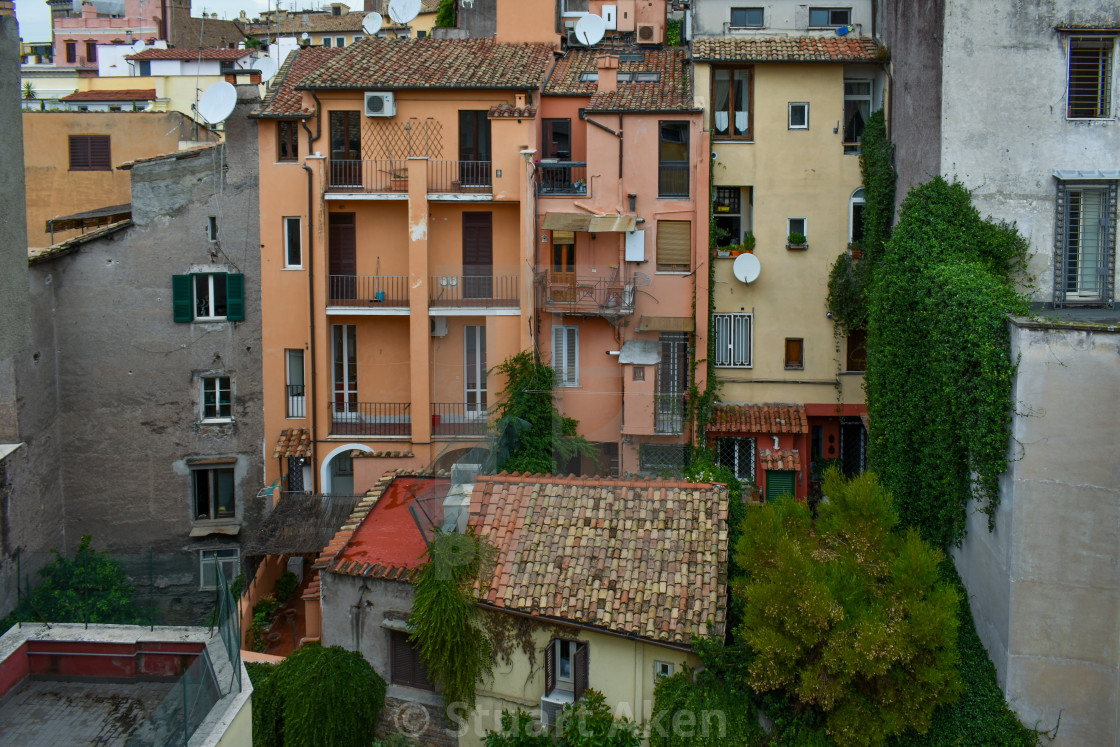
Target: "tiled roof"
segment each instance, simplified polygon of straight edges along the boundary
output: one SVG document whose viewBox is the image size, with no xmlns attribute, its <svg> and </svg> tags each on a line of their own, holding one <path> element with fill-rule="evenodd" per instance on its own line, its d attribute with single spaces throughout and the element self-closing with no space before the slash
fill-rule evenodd
<svg viewBox="0 0 1120 747">
<path fill-rule="evenodd" d="M 306 457 L 311 457 L 311 441 L 310 430 L 306 428 L 293 428 L 282 430 L 277 443 L 274 449 L 273 458 Z"/>
<path fill-rule="evenodd" d="M 760 461 L 761 465 L 765 470 L 786 471 L 801 471 L 801 463 L 799 451 L 795 449 L 770 451 L 770 449 L 763 449 L 760 453 Z"/>
<path fill-rule="evenodd" d="M 543 82 L 547 66 L 552 57 L 552 49 L 550 45 L 500 43 L 490 39 L 439 40 L 435 39 L 371 39 L 367 38 L 344 48 L 341 53 L 301 80 L 297 87 L 315 89 L 388 89 L 431 88 L 536 89 Z"/>
<path fill-rule="evenodd" d="M 804 407 L 796 404 L 718 404 L 713 407 L 712 416 L 707 429 L 708 433 L 759 433 L 764 434 L 807 433 L 809 429 Z"/>
<path fill-rule="evenodd" d="M 147 60 L 174 60 L 191 61 L 200 59 L 204 60 L 235 61 L 252 54 L 252 50 L 246 49 L 229 49 L 215 48 L 199 49 L 176 48 L 172 49 L 147 49 L 134 55 L 128 55 L 125 59 L 142 61 Z"/>
<path fill-rule="evenodd" d="M 501 608 L 602 628 L 655 641 L 688 645 L 696 634 L 723 637 L 726 611 L 728 493 L 724 486 L 699 483 L 502 474 L 478 478 L 472 495 L 469 525 L 499 548 L 494 582 L 482 602 Z"/>
<path fill-rule="evenodd" d="M 380 451 L 366 451 L 359 449 L 353 449 L 350 454 L 352 458 L 412 458 L 415 454 L 411 451 L 392 451 L 388 450 Z"/>
<path fill-rule="evenodd" d="M 845 62 L 876 61 L 882 57 L 881 49 L 873 39 L 864 37 L 795 36 L 791 37 L 701 37 L 693 39 L 692 46 L 693 59 L 697 62 Z"/>
<path fill-rule="evenodd" d="M 586 95 L 591 97 L 587 110 L 602 111 L 685 111 L 696 110 L 692 97 L 686 48 L 675 47 L 664 49 L 637 49 L 623 50 L 621 54 L 641 54 L 642 61 L 619 60 L 618 73 L 660 72 L 660 82 L 637 82 L 619 81 L 615 92 L 598 92 L 598 82 L 579 80 L 583 73 L 597 72 L 597 58 L 606 53 L 600 50 L 584 49 L 571 49 L 557 62 L 544 88 L 544 94 L 561 95 Z"/>
<path fill-rule="evenodd" d="M 532 106 L 527 106 L 519 107 L 508 104 L 499 104 L 491 107 L 488 113 L 489 118 L 534 118 L 536 113 L 536 107 Z"/>
<path fill-rule="evenodd" d="M 136 165 L 163 160 L 182 160 L 197 157 L 204 151 L 218 147 L 222 144 L 217 142 L 212 142 L 187 148 L 183 150 L 136 159 L 118 165 L 117 168 L 123 170 L 128 170 Z"/>
<path fill-rule="evenodd" d="M 73 252 L 78 249 L 81 245 L 116 232 L 132 225 L 132 220 L 128 219 L 91 230 L 79 235 L 45 248 L 28 248 L 28 264 L 32 265 L 51 260 Z"/>
<path fill-rule="evenodd" d="M 302 107 L 302 95 L 295 88 L 301 79 L 333 58 L 343 53 L 345 49 L 311 47 L 291 51 L 273 79 L 261 107 L 254 111 L 254 116 L 266 118 L 278 118 L 287 117 L 308 118 L 313 114 L 312 110 Z"/>
<path fill-rule="evenodd" d="M 284 35 L 304 33 L 346 31 L 362 33 L 362 23 L 366 14 L 362 12 L 353 12 L 336 16 L 329 12 L 296 13 L 288 13 L 276 23 L 250 23 L 245 28 L 246 34 L 253 36 L 269 34 L 274 36 L 278 34 Z"/>
<path fill-rule="evenodd" d="M 75 101 L 122 101 L 151 100 L 157 98 L 155 89 L 122 89 L 114 90 L 78 91 L 64 96 L 59 100 L 68 102 Z"/>
</svg>

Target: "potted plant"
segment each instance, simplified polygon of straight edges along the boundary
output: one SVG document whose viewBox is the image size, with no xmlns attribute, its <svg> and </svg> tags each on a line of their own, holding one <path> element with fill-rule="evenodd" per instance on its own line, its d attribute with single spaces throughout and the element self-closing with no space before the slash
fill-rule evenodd
<svg viewBox="0 0 1120 747">
<path fill-rule="evenodd" d="M 725 247 L 716 247 L 716 256 L 720 258 L 727 258 L 732 256 L 733 246 L 727 246 Z"/>
<path fill-rule="evenodd" d="M 390 190 L 396 192 L 408 191 L 408 173 L 406 172 L 394 170 L 391 174 L 390 181 Z"/>
<path fill-rule="evenodd" d="M 789 234 L 787 238 L 787 249 L 805 249 L 807 246 L 807 240 L 805 234 L 793 232 Z"/>
<path fill-rule="evenodd" d="M 756 240 L 752 231 L 748 231 L 743 234 L 743 238 L 741 246 L 742 250 L 747 253 L 753 253 L 756 245 Z"/>
</svg>

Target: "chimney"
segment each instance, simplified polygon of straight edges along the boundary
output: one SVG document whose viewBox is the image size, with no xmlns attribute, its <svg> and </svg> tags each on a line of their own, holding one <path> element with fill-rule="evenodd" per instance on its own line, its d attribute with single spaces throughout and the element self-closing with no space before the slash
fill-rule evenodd
<svg viewBox="0 0 1120 747">
<path fill-rule="evenodd" d="M 95 18 L 98 16 L 96 6 L 88 2 L 83 2 L 81 9 L 81 17 L 84 19 Z"/>
<path fill-rule="evenodd" d="M 608 54 L 601 56 L 596 59 L 598 70 L 598 79 L 597 90 L 601 92 L 611 92 L 617 90 L 617 77 L 619 64 L 619 60 L 617 56 Z"/>
<path fill-rule="evenodd" d="M 525 107 L 526 98 L 525 94 L 515 94 L 515 106 L 520 109 Z"/>
</svg>

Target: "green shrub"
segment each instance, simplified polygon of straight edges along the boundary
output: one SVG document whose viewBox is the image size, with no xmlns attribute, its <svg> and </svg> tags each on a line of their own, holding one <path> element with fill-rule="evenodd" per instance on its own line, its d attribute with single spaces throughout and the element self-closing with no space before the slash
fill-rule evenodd
<svg viewBox="0 0 1120 747">
<path fill-rule="evenodd" d="M 656 686 L 650 729 L 650 747 L 749 747 L 763 743 L 764 733 L 758 721 L 753 693 L 748 690 L 738 690 L 731 684 L 709 671 L 700 672 L 694 684 L 692 671 L 687 669 L 677 674 L 661 679 Z"/>
<path fill-rule="evenodd" d="M 438 28 L 456 28 L 457 20 L 456 0 L 440 0 L 435 21 L 434 26 Z"/>
<path fill-rule="evenodd" d="M 299 586 L 300 582 L 299 578 L 295 573 L 285 570 L 277 581 L 274 588 L 274 594 L 279 603 L 286 603 L 291 599 Z"/>
</svg>

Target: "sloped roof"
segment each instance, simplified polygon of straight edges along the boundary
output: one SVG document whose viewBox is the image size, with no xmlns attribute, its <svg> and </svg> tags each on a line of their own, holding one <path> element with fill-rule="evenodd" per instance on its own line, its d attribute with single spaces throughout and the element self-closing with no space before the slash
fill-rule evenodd
<svg viewBox="0 0 1120 747">
<path fill-rule="evenodd" d="M 615 112 L 638 111 L 698 111 L 693 101 L 687 48 L 679 47 L 648 49 L 636 47 L 625 50 L 612 50 L 610 54 L 641 55 L 641 61 L 620 59 L 618 69 L 620 78 L 629 73 L 656 72 L 661 76 L 659 82 L 631 82 L 619 79 L 616 92 L 599 92 L 597 81 L 582 81 L 581 74 L 597 72 L 597 58 L 605 54 L 603 50 L 585 49 L 569 49 L 563 58 L 557 61 L 542 92 L 547 95 L 590 96 L 588 111 Z"/>
<path fill-rule="evenodd" d="M 252 50 L 246 49 L 233 49 L 211 48 L 203 49 L 173 48 L 171 49 L 147 49 L 136 54 L 125 56 L 129 60 L 180 60 L 184 61 L 203 60 L 235 61 L 252 54 Z"/>
<path fill-rule="evenodd" d="M 151 100 L 157 98 L 155 89 L 121 89 L 119 90 L 104 90 L 76 91 L 61 98 L 60 100 L 69 102 L 78 101 L 126 101 Z"/>
<path fill-rule="evenodd" d="M 245 33 L 251 36 L 270 34 L 274 36 L 290 34 L 345 31 L 362 32 L 362 23 L 366 14 L 362 12 L 353 12 L 336 16 L 329 12 L 298 12 L 287 14 L 276 22 L 246 24 Z"/>
<path fill-rule="evenodd" d="M 760 463 L 764 470 L 771 471 L 801 471 L 801 466 L 800 455 L 798 449 L 778 450 L 763 449 L 760 453 Z"/>
<path fill-rule="evenodd" d="M 726 618 L 728 492 L 724 486 L 699 483 L 502 474 L 478 478 L 472 495 L 469 525 L 499 549 L 493 584 L 482 601 L 499 608 L 586 625 L 666 643 L 688 646 L 695 635 L 723 635 Z"/>
<path fill-rule="evenodd" d="M 356 496 L 322 495 L 291 493 L 282 493 L 276 506 L 255 532 L 242 537 L 242 551 L 245 556 L 279 555 L 290 554 L 302 555 L 318 553 L 353 513 L 357 500 Z"/>
<path fill-rule="evenodd" d="M 501 43 L 490 39 L 441 40 L 437 39 L 375 39 L 367 38 L 346 47 L 336 56 L 302 79 L 296 89 L 537 89 L 543 81 L 553 51 L 550 45 Z"/>
<path fill-rule="evenodd" d="M 305 428 L 282 429 L 273 453 L 273 458 L 311 457 L 311 441 L 310 430 Z"/>
<path fill-rule="evenodd" d="M 865 37 L 794 36 L 790 37 L 700 37 L 692 40 L 693 59 L 697 62 L 872 62 L 880 59 L 883 51 L 873 39 Z"/>
<path fill-rule="evenodd" d="M 343 53 L 345 49 L 312 47 L 294 50 L 290 53 L 271 82 L 261 107 L 255 110 L 253 116 L 265 118 L 309 118 L 314 113 L 309 109 L 302 107 L 302 95 L 295 88 L 302 78 L 323 65 L 331 59 Z"/>
<path fill-rule="evenodd" d="M 489 110 L 488 117 L 493 118 L 526 118 L 531 119 L 535 117 L 536 111 L 536 107 L 531 105 L 527 106 L 519 107 L 505 103 L 492 106 Z"/>
<path fill-rule="evenodd" d="M 803 406 L 795 404 L 772 404 L 718 404 L 713 407 L 712 416 L 707 428 L 709 434 L 727 433 L 732 434 L 748 434 L 752 433 L 767 434 L 807 433 L 809 429 L 806 412 Z"/>
</svg>

